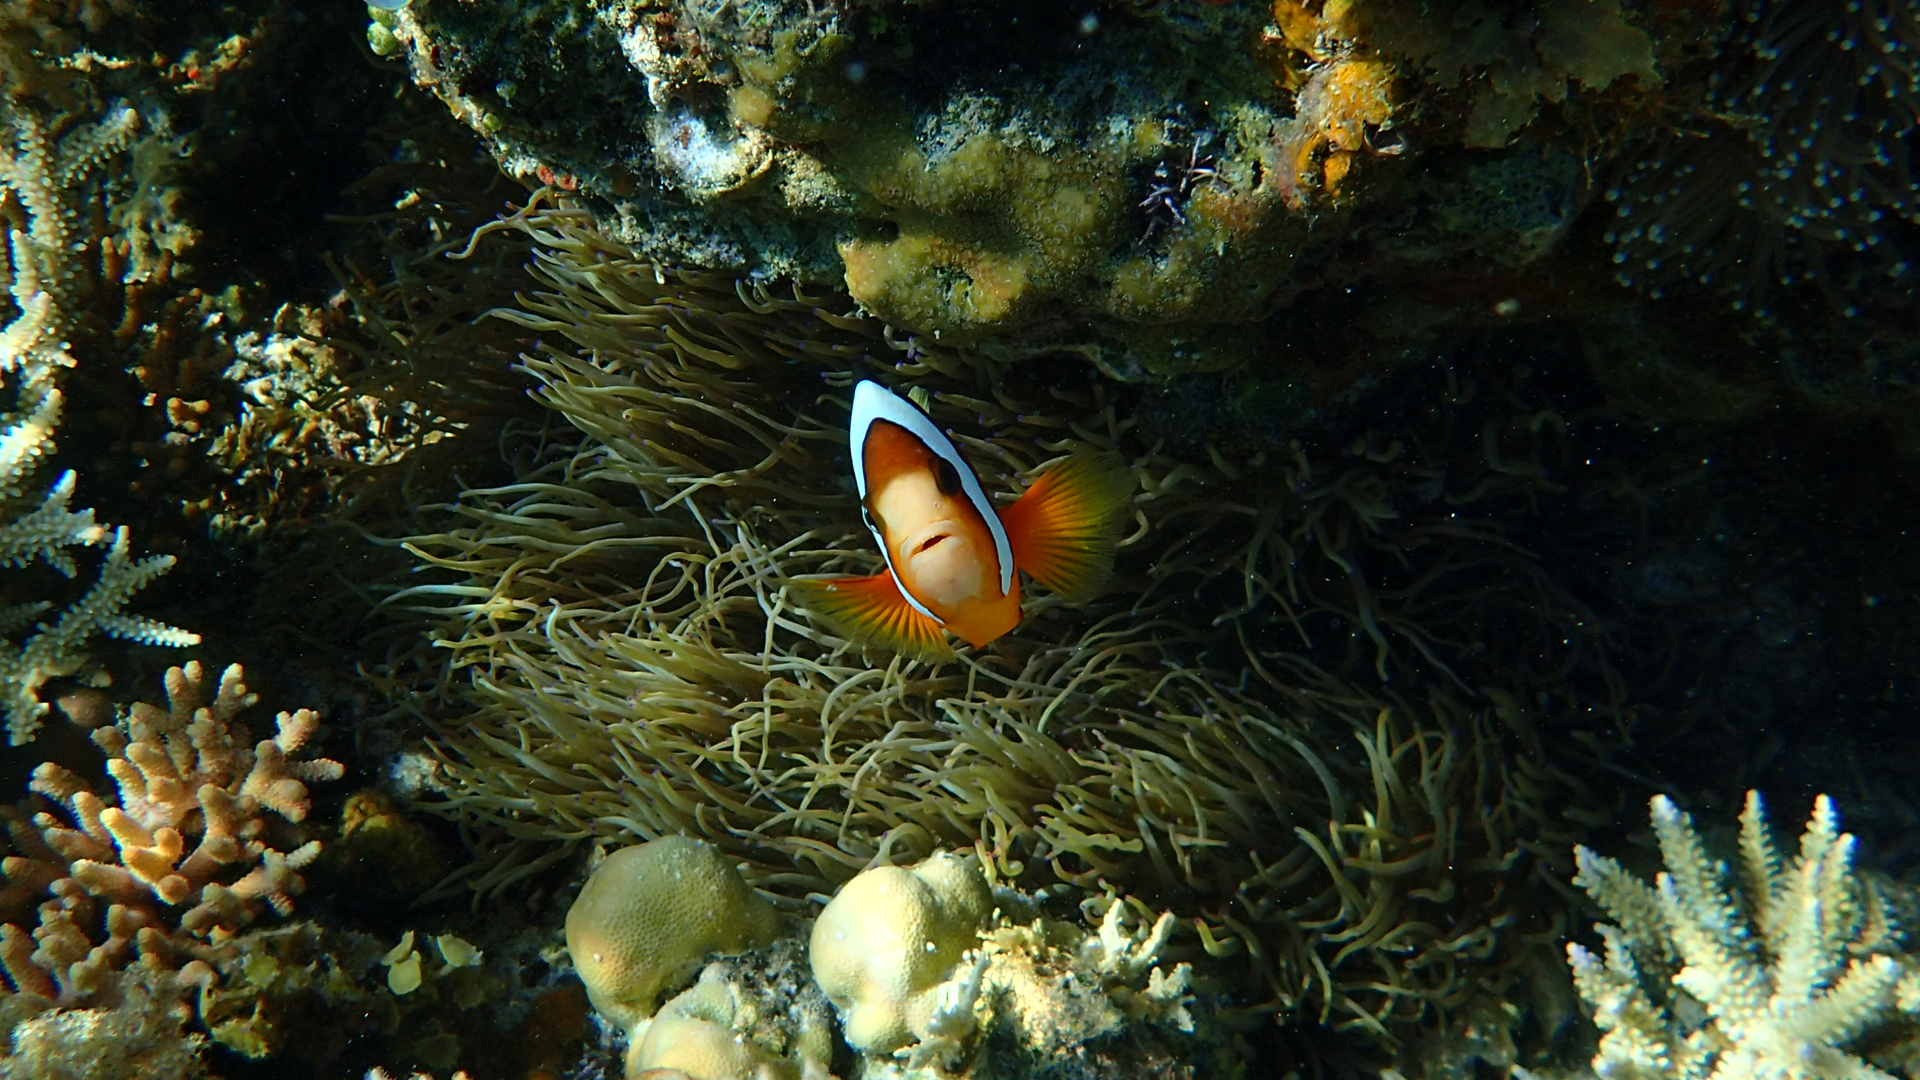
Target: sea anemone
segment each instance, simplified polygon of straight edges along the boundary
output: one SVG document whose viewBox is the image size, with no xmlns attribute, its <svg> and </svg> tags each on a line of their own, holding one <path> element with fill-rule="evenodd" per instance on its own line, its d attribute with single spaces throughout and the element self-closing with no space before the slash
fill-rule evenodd
<svg viewBox="0 0 1920 1080">
<path fill-rule="evenodd" d="M 1558 908 L 1527 908 L 1533 856 L 1574 836 L 1559 809 L 1585 801 L 1577 783 L 1553 766 L 1520 698 L 1437 679 L 1419 692 L 1366 688 L 1266 639 L 1347 621 L 1327 655 L 1335 669 L 1437 673 L 1484 606 L 1456 603 L 1466 620 L 1435 636 L 1412 624 L 1477 567 L 1526 561 L 1443 509 L 1444 527 L 1403 529 L 1374 469 L 1415 456 L 1396 446 L 1362 446 L 1345 469 L 1317 472 L 1296 446 L 1293 466 L 1190 460 L 1131 446 L 1109 385 L 1038 364 L 1004 365 L 906 340 L 834 303 L 725 277 L 663 271 L 598 233 L 584 210 L 540 202 L 495 227 L 534 239 L 536 288 L 499 315 L 540 336 L 523 364 L 559 425 L 543 426 L 535 465 L 511 485 L 466 491 L 439 528 L 407 539 L 433 580 L 397 592 L 389 602 L 435 620 L 434 653 L 380 676 L 388 691 L 432 724 L 445 809 L 516 853 L 475 873 L 480 888 L 502 888 L 550 863 L 525 846 L 693 835 L 742 862 L 751 883 L 797 907 L 818 901 L 869 864 L 975 847 L 998 879 L 1068 897 L 1115 891 L 1181 914 L 1200 948 L 1239 961 L 1268 1008 L 1386 1039 L 1502 980 L 1494 971 L 1524 938 L 1501 933 Z M 844 401 L 862 374 L 912 384 L 994 490 L 1011 492 L 1061 454 L 1130 448 L 1140 487 L 1119 590 L 1087 606 L 1040 597 L 1013 635 L 940 666 L 863 653 L 796 608 L 785 585 L 799 576 L 875 569 L 847 474 Z M 1494 451 L 1461 506 L 1502 485 L 1537 486 L 1525 463 Z M 1383 558 L 1408 577 L 1404 588 L 1370 589 Z M 1503 656 L 1504 631 L 1483 636 Z"/>
<path fill-rule="evenodd" d="M 1616 220 L 1607 234 L 1622 283 L 1645 286 L 1656 295 L 1669 284 L 1687 280 L 1730 292 L 1735 307 L 1764 310 L 1773 289 L 1811 282 L 1825 289 L 1850 314 L 1855 303 L 1840 294 L 1865 269 L 1869 280 L 1907 275 L 1916 254 L 1896 223 L 1920 223 L 1920 201 L 1913 178 L 1911 135 L 1920 119 L 1920 6 L 1910 0 L 1746 0 L 1695 109 L 1630 162 L 1606 196 L 1616 204 Z"/>
</svg>

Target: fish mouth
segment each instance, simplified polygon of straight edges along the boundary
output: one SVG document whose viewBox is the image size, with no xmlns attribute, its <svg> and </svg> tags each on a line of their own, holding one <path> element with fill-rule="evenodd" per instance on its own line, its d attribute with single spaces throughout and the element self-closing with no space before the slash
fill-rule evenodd
<svg viewBox="0 0 1920 1080">
<path fill-rule="evenodd" d="M 959 523 L 950 519 L 943 519 L 928 523 L 908 535 L 901 544 L 899 549 L 904 557 L 910 560 L 932 550 L 944 541 L 955 538 L 961 532 Z"/>
</svg>

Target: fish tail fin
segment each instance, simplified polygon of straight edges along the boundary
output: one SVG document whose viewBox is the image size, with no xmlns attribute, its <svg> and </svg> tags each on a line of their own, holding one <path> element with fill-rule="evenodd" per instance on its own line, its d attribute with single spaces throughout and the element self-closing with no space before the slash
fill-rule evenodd
<svg viewBox="0 0 1920 1080">
<path fill-rule="evenodd" d="M 1131 499 L 1136 483 L 1122 460 L 1112 453 L 1074 455 L 1043 473 L 1016 502 L 998 510 L 1018 567 L 1044 587 L 1073 601 L 1086 601 L 1099 594 L 1112 568 L 1119 539 L 1118 524 Z"/>
<path fill-rule="evenodd" d="M 882 646 L 909 658 L 930 661 L 950 660 L 955 657 L 942 626 L 910 605 L 889 571 L 868 577 L 832 579 L 808 579 L 791 581 L 789 588 L 802 607 L 857 644 Z"/>
</svg>

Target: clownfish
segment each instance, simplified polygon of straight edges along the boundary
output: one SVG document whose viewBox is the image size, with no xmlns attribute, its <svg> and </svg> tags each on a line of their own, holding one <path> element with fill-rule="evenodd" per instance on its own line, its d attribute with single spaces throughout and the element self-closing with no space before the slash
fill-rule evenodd
<svg viewBox="0 0 1920 1080">
<path fill-rule="evenodd" d="M 1115 454 L 1073 456 L 1045 471 L 1014 503 L 997 509 L 954 444 L 919 408 L 872 381 L 861 381 L 855 389 L 849 434 L 855 481 L 864 521 L 885 556 L 886 571 L 868 577 L 794 581 L 802 605 L 857 643 L 877 645 L 917 659 L 950 659 L 949 632 L 977 648 L 1010 632 L 1020 621 L 1020 573 L 1073 601 L 1097 596 L 1114 563 L 1119 518 L 1131 499 L 1134 480 Z"/>
</svg>

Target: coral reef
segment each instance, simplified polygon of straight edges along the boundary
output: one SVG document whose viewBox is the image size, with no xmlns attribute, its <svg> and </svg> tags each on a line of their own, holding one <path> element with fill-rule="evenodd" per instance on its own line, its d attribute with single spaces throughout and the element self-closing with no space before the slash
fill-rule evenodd
<svg viewBox="0 0 1920 1080">
<path fill-rule="evenodd" d="M 375 773 L 424 718 L 437 760 L 397 778 L 484 848 L 477 915 L 444 915 L 434 879 L 456 830 L 422 827 L 402 799 L 360 792 L 341 817 L 274 810 L 306 801 L 299 716 L 221 776 L 184 734 L 168 776 L 138 738 L 108 746 L 122 806 L 51 738 L 38 796 L 72 855 L 20 820 L 6 915 L 25 928 L 50 887 L 86 916 L 6 949 L 24 979 L 71 1001 L 13 994 L 5 1017 L 34 1056 L 79 1030 L 152 1039 L 191 1073 L 193 1050 L 341 1074 L 380 1060 L 429 1073 L 592 1075 L 613 1056 L 572 1060 L 588 999 L 556 974 L 558 920 L 581 846 L 649 841 L 692 847 L 787 935 L 735 953 L 695 940 L 655 987 L 622 1021 L 632 1070 L 803 1076 L 857 1059 L 866 1075 L 1026 1076 L 1064 1060 L 1090 1075 L 1232 1075 L 1227 1021 L 1317 1068 L 1443 1076 L 1539 1063 L 1556 1021 L 1557 861 L 1610 801 L 1561 771 L 1645 768 L 1613 751 L 1676 717 L 1612 667 L 1624 630 L 1595 609 L 1628 594 L 1654 607 L 1688 587 L 1681 558 L 1642 560 L 1630 519 L 1688 498 L 1682 469 L 1656 501 L 1633 502 L 1648 473 L 1593 437 L 1621 400 L 1570 399 L 1532 329 L 1565 318 L 1592 368 L 1705 368 L 1682 344 L 1722 330 L 1633 337 L 1649 306 L 1590 273 L 1596 232 L 1574 222 L 1612 151 L 1703 101 L 1736 119 L 1686 121 L 1752 143 L 1827 20 L 1856 17 L 1782 2 L 1728 32 L 1780 55 L 1688 56 L 1686 42 L 1722 5 L 1598 0 L 1232 4 L 544 3 L 379 5 L 369 44 L 410 64 L 511 168 L 568 192 L 464 240 L 496 193 L 462 203 L 421 178 L 462 151 L 380 93 L 375 169 L 327 227 L 358 236 L 329 284 L 277 208 L 250 263 L 245 209 L 195 207 L 192 183 L 276 205 L 285 188 L 229 183 L 248 136 L 338 150 L 362 134 L 258 121 L 273 91 L 324 100 L 381 72 L 317 79 L 278 50 L 356 18 L 265 0 L 182 17 L 119 1 L 12 8 L 6 77 L 53 164 L 108 153 L 66 174 L 72 287 L 13 289 L 17 308 L 54 303 L 68 367 L 3 425 L 21 463 L 1 512 L 20 602 L 85 609 L 85 545 L 131 579 L 140 543 L 184 556 L 195 628 L 249 637 L 248 672 L 359 700 L 353 761 Z M 938 666 L 861 653 L 798 603 L 795 577 L 873 569 L 845 479 L 844 396 L 860 376 L 914 391 L 1005 493 L 1069 452 L 1116 451 L 1140 483 L 1115 591 L 1082 604 L 1041 598 L 1018 634 Z M 969 852 L 1001 913 L 943 928 L 924 972 L 896 955 L 874 1039 L 857 990 L 841 994 L 857 1048 L 833 1047 L 831 1009 L 795 934 L 822 904 L 822 927 L 943 850 Z M 1825 279 L 1884 319 L 1904 223 L 1879 161 L 1771 178 L 1764 214 L 1782 217 L 1809 175 L 1861 205 L 1806 215 Z M 326 533 L 297 562 L 247 561 L 283 527 L 350 523 L 411 538 L 384 554 L 419 564 L 386 606 L 410 616 L 281 657 L 261 629 L 299 604 L 347 605 L 377 560 Z M 21 708 L 103 675 L 85 637 L 152 626 L 119 613 L 81 619 Z M 1807 605 L 1761 596 L 1711 612 L 1754 635 L 1811 634 Z M 1652 529 L 1729 552 L 1715 488 Z M 1832 605 L 1897 607 L 1897 551 L 1871 589 L 1834 576 Z M 1582 521 L 1610 522 L 1579 594 L 1560 580 Z M 1903 8 L 1865 6 L 1864 34 L 1899 66 Z M 1799 118 L 1763 148 L 1774 167 L 1827 129 Z M 1762 101 L 1711 82 L 1779 59 Z M 365 664 L 382 694 L 345 685 L 318 654 Z M 3 214 L 29 239 L 42 226 L 17 184 Z M 1703 470 L 1719 449 L 1676 440 L 1657 452 Z M 1900 1034 L 1897 1024 L 1835 1046 L 1871 1058 Z M 1895 120 L 1841 150 L 1911 142 Z M 1707 1006 L 1682 989 L 1667 1019 L 1686 1029 Z M 1885 239 L 1853 254 L 1834 230 L 1871 227 Z M 266 606 L 230 619 L 235 582 Z M 296 901 L 309 923 L 260 922 Z"/>
<path fill-rule="evenodd" d="M 1759 794 L 1750 792 L 1740 821 L 1739 856 L 1733 873 L 1709 852 L 1689 817 L 1664 796 L 1654 797 L 1650 813 L 1666 867 L 1651 887 L 1611 860 L 1580 847 L 1576 880 L 1615 922 L 1598 928 L 1605 945 L 1604 960 L 1577 943 L 1567 946 L 1576 984 L 1603 1034 L 1592 1069 L 1608 1077 L 1885 1076 L 1877 1066 L 1910 1074 L 1916 1058 L 1916 1019 L 1920 1019 L 1920 971 L 1905 950 L 1910 894 L 1852 869 L 1853 837 L 1839 832 L 1837 813 L 1825 795 L 1817 798 L 1794 860 L 1783 863 L 1769 831 Z"/>
<path fill-rule="evenodd" d="M 1082 50 L 1059 57 L 1006 41 L 1031 73 L 984 93 L 960 74 L 969 59 L 931 44 L 952 31 L 946 14 L 924 15 L 904 7 L 871 16 L 788 4 L 734 10 L 675 5 L 643 16 L 612 5 L 573 11 L 532 3 L 478 18 L 452 5 L 414 4 L 393 13 L 391 32 L 419 79 L 486 138 L 507 171 L 559 182 L 610 200 L 609 226 L 656 257 L 840 279 L 863 305 L 903 327 L 955 337 L 1016 326 L 1064 307 L 1156 321 L 1219 317 L 1220 285 L 1240 310 L 1251 310 L 1306 237 L 1306 223 L 1286 213 L 1279 172 L 1267 148 L 1286 115 L 1247 93 L 1270 79 L 1250 52 L 1222 64 L 1157 20 L 1095 20 L 1099 32 L 1077 37 L 1065 10 L 1030 13 L 1041 35 Z M 1156 54 L 1165 70 L 1140 67 L 1106 99 L 1088 92 L 1065 106 L 1054 98 L 1059 85 L 1095 88 L 1088 73 L 1107 70 L 1106 57 Z M 565 47 L 573 65 L 549 67 L 524 46 L 556 20 L 585 32 Z M 1218 12 L 1219 33 L 1244 40 L 1256 28 L 1245 13 Z M 1185 161 L 1182 183 L 1142 186 L 1140 177 Z M 588 120 L 567 98 L 583 92 L 602 102 L 601 120 Z M 1185 115 L 1190 97 L 1212 111 L 1203 131 Z M 1184 183 L 1205 156 L 1204 183 Z M 1152 229 L 1142 199 L 1163 211 Z"/>
<path fill-rule="evenodd" d="M 247 244 L 305 214 L 277 188 L 241 177 L 250 168 L 323 179 L 359 158 L 300 125 L 306 112 L 358 107 L 368 75 L 338 76 L 289 100 L 276 81 L 307 75 L 289 54 L 328 36 L 296 3 L 266 0 L 209 8 L 169 9 L 135 0 L 70 4 L 28 0 L 0 12 L 0 78 L 10 87 L 0 122 L 0 187 L 7 208 L 6 309 L 0 367 L 9 406 L 0 417 L 0 520 L 9 531 L 0 558 L 9 568 L 0 614 L 6 718 L 15 745 L 30 739 L 46 713 L 40 694 L 51 680 L 100 681 L 126 651 L 89 648 L 89 638 L 118 637 L 140 644 L 186 645 L 198 637 L 126 611 L 130 596 L 187 554 L 208 552 L 202 517 L 236 531 L 262 532 L 267 521 L 308 513 L 362 462 L 388 459 L 420 442 L 418 410 L 385 410 L 340 392 L 349 343 L 312 346 L 291 363 L 292 346 L 247 349 L 277 329 L 286 337 L 327 332 L 321 306 L 303 295 L 267 326 L 258 312 L 281 309 L 285 295 L 265 296 L 267 274 Z M 302 147 L 328 145 L 318 157 L 333 168 L 295 169 L 264 145 L 280 132 Z M 83 573 L 72 558 L 83 545 L 99 548 L 99 571 Z M 272 245 L 272 261 L 313 244 Z M 243 404 L 237 380 L 265 392 Z M 302 279 L 325 276 L 318 261 L 299 270 Z M 43 562 L 78 585 L 25 564 Z M 254 214 L 244 192 L 275 212 Z M 279 128 L 253 122 L 271 108 Z M 417 189 L 422 218 L 436 209 Z M 111 521 L 140 522 L 131 536 Z M 141 544 L 169 553 L 140 558 Z"/>
<path fill-rule="evenodd" d="M 1920 377 L 1920 354 L 1900 331 L 1915 279 L 1910 164 L 1916 24 L 1912 0 L 1837 6 L 1812 0 L 1515 0 L 1511 2 L 1009 5 L 648 4 L 520 2 L 482 12 L 444 0 L 382 13 L 377 36 L 480 137 L 508 173 L 577 193 L 602 230 L 664 265 L 738 270 L 849 291 L 861 308 L 906 332 L 1017 359 L 1068 351 L 1129 382 L 1233 371 L 1284 389 L 1264 402 L 1292 434 L 1390 380 L 1459 326 L 1587 321 L 1589 338 L 1621 348 L 1590 360 L 1597 376 L 1639 399 L 1658 389 L 1689 419 L 1719 420 L 1739 401 L 1755 416 L 1781 396 L 1913 426 L 1906 387 Z M 1688 318 L 1649 336 L 1642 321 L 1665 316 L 1604 287 L 1615 276 L 1655 294 L 1725 288 L 1748 310 L 1833 306 L 1859 320 L 1806 319 L 1757 350 L 1732 343 L 1755 329 L 1745 317 L 1711 328 Z"/>
<path fill-rule="evenodd" d="M 278 0 L 180 8 L 141 0 L 75 3 L 25 0 L 0 12 L 0 79 L 10 88 L 0 121 L 7 245 L 0 413 L 6 456 L 0 463 L 0 525 L 22 519 L 0 551 L 0 656 L 11 736 L 24 742 L 56 696 L 165 667 L 121 642 L 183 645 L 195 636 L 137 616 L 126 594 L 146 586 L 145 604 L 182 604 L 206 615 L 208 626 L 155 610 L 167 622 L 212 636 L 217 653 L 272 666 L 290 652 L 269 635 L 235 630 L 239 607 L 301 592 L 250 586 L 309 572 L 325 583 L 348 549 L 333 543 L 324 558 L 286 556 L 380 469 L 472 423 L 474 410 L 450 418 L 431 392 L 400 399 L 353 382 L 370 334 L 393 346 L 394 321 L 452 336 L 499 297 L 459 298 L 460 265 L 440 257 L 433 238 L 463 237 L 498 206 L 484 190 L 501 179 L 464 132 L 424 93 L 388 100 L 403 81 L 362 62 L 351 35 L 361 12 Z M 315 589 L 337 609 L 360 606 L 348 589 Z M 226 577 L 231 560 L 264 557 L 255 573 Z M 187 570 L 153 589 L 150 581 L 176 562 Z M 226 611 L 211 611 L 197 598 L 224 595 Z M 308 644 L 349 636 L 312 633 Z"/>
</svg>

